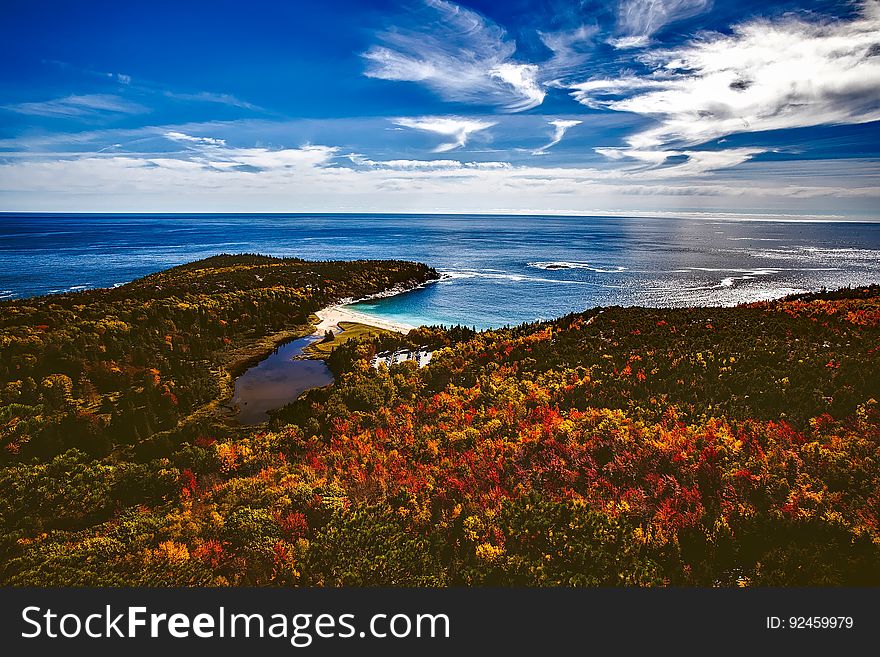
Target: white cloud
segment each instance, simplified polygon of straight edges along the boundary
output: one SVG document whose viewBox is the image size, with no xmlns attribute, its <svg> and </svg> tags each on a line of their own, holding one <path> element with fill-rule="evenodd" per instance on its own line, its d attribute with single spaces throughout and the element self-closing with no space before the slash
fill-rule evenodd
<svg viewBox="0 0 880 657">
<path fill-rule="evenodd" d="M 681 163 L 648 172 L 651 177 L 695 176 L 706 172 L 732 168 L 749 160 L 756 155 L 767 151 L 763 148 L 731 148 L 720 150 L 663 150 L 616 148 L 595 148 L 596 152 L 613 160 L 632 159 L 656 167 L 665 163 L 671 158 L 685 158 Z M 638 173 L 637 169 L 632 173 Z"/>
<path fill-rule="evenodd" d="M 368 63 L 365 75 L 379 79 L 418 82 L 425 85 L 446 100 L 460 102 L 495 105 L 509 111 L 522 111 L 543 103 L 545 92 L 537 78 L 538 68 L 531 64 L 518 63 L 512 60 L 516 47 L 503 28 L 477 13 L 444 0 L 425 0 L 424 9 L 410 18 L 412 27 L 392 27 L 378 35 L 382 45 L 375 45 L 362 54 Z"/>
<path fill-rule="evenodd" d="M 469 169 L 492 170 L 509 169 L 513 167 L 510 163 L 498 161 L 478 162 L 463 162 L 458 160 L 448 159 L 416 160 L 405 160 L 401 159 L 391 160 L 373 160 L 359 154 L 350 154 L 346 156 L 356 165 L 370 168 L 400 171 L 435 171 Z"/>
<path fill-rule="evenodd" d="M 215 169 L 224 169 L 238 167 L 246 167 L 260 171 L 272 171 L 294 169 L 310 169 L 322 167 L 330 162 L 337 152 L 339 148 L 319 145 L 310 145 L 297 148 L 270 149 L 266 148 L 231 148 L 211 149 L 206 151 L 200 162 Z"/>
<path fill-rule="evenodd" d="M 225 140 L 209 137 L 196 137 L 181 132 L 173 131 L 164 132 L 165 137 L 172 140 L 177 141 L 187 142 L 210 146 L 222 146 L 226 144 Z"/>
<path fill-rule="evenodd" d="M 628 36 L 613 38 L 609 40 L 610 44 L 619 49 L 630 49 L 641 48 L 649 45 L 651 42 L 650 38 L 644 35 L 636 35 L 632 36 Z"/>
<path fill-rule="evenodd" d="M 489 70 L 489 75 L 492 79 L 501 81 L 515 91 L 522 97 L 522 101 L 508 106 L 512 109 L 526 109 L 540 105 L 543 101 L 546 93 L 538 80 L 539 66 L 531 64 L 517 64 L 505 62 Z"/>
<path fill-rule="evenodd" d="M 424 170 L 457 169 L 463 167 L 463 163 L 457 160 L 446 159 L 434 160 L 406 160 L 402 159 L 390 160 L 374 160 L 358 154 L 350 154 L 347 156 L 355 165 L 376 168 L 381 168 L 399 170 Z"/>
<path fill-rule="evenodd" d="M 105 116 L 115 114 L 137 114 L 147 112 L 147 108 L 118 96 L 109 94 L 91 94 L 89 95 L 73 95 L 45 101 L 27 102 L 3 106 L 7 110 L 22 114 L 39 116 L 63 118 L 83 118 Z"/>
<path fill-rule="evenodd" d="M 549 125 L 554 126 L 554 133 L 550 142 L 532 152 L 533 155 L 543 155 L 550 148 L 561 142 L 564 135 L 568 129 L 581 124 L 583 122 L 579 120 L 565 120 L 557 119 L 555 120 L 549 121 Z"/>
<path fill-rule="evenodd" d="M 582 104 L 594 109 L 603 109 L 608 107 L 616 109 L 613 105 L 616 96 L 630 95 L 636 92 L 651 89 L 666 88 L 670 81 L 665 77 L 639 77 L 631 75 L 625 75 L 617 78 L 596 78 L 572 85 L 568 87 L 573 98 Z"/>
<path fill-rule="evenodd" d="M 221 171 L 239 171 L 247 173 L 262 173 L 298 171 L 319 169 L 331 163 L 338 153 L 339 148 L 320 145 L 307 145 L 297 148 L 229 147 L 224 139 L 210 137 L 197 137 L 175 130 L 162 132 L 163 138 L 191 145 L 187 150 L 157 154 L 146 153 L 114 154 L 112 158 L 148 162 L 151 166 L 167 169 L 216 172 Z"/>
<path fill-rule="evenodd" d="M 434 152 L 444 152 L 465 146 L 469 139 L 471 134 L 492 127 L 495 123 L 481 120 L 456 117 L 423 117 L 419 118 L 403 118 L 395 119 L 394 123 L 399 126 L 430 132 L 446 137 L 452 138 L 451 142 L 444 143 L 435 148 Z"/>
<path fill-rule="evenodd" d="M 628 148 L 598 150 L 605 155 L 659 163 L 674 155 L 686 155 L 707 169 L 722 161 L 718 151 L 695 151 L 692 147 L 733 134 L 836 124 L 853 124 L 880 120 L 880 57 L 876 53 L 880 45 L 880 1 L 869 0 L 863 4 L 861 16 L 848 21 L 810 21 L 790 16 L 775 21 L 755 20 L 735 27 L 731 35 L 706 34 L 681 47 L 644 53 L 642 60 L 653 69 L 649 75 L 590 80 L 569 87 L 574 98 L 587 106 L 637 114 L 654 119 L 657 125 L 627 138 Z M 761 149 L 738 149 L 729 162 L 756 154 Z"/>
<path fill-rule="evenodd" d="M 679 154 L 679 151 L 669 150 L 641 150 L 629 148 L 613 147 L 601 147 L 593 149 L 599 154 L 613 160 L 620 160 L 628 158 L 640 161 L 648 164 L 657 165 L 663 164 L 671 157 Z"/>
<path fill-rule="evenodd" d="M 622 36 L 612 40 L 611 44 L 620 49 L 644 47 L 650 43 L 650 37 L 667 24 L 702 13 L 711 6 L 711 0 L 621 0 L 619 5 L 618 20 L 618 29 Z"/>
</svg>

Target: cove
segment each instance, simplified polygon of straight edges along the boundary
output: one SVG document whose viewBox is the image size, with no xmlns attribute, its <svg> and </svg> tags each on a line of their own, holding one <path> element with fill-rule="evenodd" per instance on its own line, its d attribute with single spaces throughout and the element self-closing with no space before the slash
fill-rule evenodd
<svg viewBox="0 0 880 657">
<path fill-rule="evenodd" d="M 281 345 L 271 354 L 256 365 L 248 369 L 235 380 L 232 404 L 238 408 L 237 418 L 241 424 L 250 425 L 261 423 L 269 419 L 268 411 L 279 408 L 293 401 L 308 390 L 333 383 L 333 376 L 323 360 L 313 359 L 292 360 L 297 356 L 301 355 L 305 347 L 314 342 L 322 339 L 321 335 L 311 335 L 306 337 L 296 339 Z"/>
</svg>

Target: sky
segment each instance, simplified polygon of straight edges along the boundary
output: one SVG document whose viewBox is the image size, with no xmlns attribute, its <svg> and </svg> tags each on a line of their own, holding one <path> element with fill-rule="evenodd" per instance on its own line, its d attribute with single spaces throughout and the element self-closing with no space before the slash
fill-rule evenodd
<svg viewBox="0 0 880 657">
<path fill-rule="evenodd" d="M 508 0 L 504 1 L 390 0 L 152 2 L 0 0 L 0 211 L 119 212 L 361 212 L 707 216 L 880 220 L 880 0 L 827 1 L 683 0 Z"/>
</svg>

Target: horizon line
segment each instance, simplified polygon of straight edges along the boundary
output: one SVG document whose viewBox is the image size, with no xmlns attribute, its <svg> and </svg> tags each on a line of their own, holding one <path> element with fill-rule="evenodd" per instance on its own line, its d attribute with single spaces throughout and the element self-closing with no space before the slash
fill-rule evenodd
<svg viewBox="0 0 880 657">
<path fill-rule="evenodd" d="M 548 212 L 544 214 L 512 212 L 391 212 L 369 211 L 364 212 L 348 211 L 300 211 L 296 212 L 278 211 L 227 211 L 221 212 L 203 211 L 75 211 L 0 210 L 0 217 L 19 215 L 65 216 L 151 216 L 172 217 L 203 216 L 349 216 L 430 217 L 469 217 L 530 218 L 540 219 L 551 218 L 590 218 L 679 220 L 698 219 L 729 221 L 744 221 L 778 223 L 849 223 L 880 224 L 880 217 L 857 217 L 838 215 L 761 214 L 713 213 L 708 212 L 672 214 L 617 213 L 611 212 L 588 214 Z"/>
</svg>

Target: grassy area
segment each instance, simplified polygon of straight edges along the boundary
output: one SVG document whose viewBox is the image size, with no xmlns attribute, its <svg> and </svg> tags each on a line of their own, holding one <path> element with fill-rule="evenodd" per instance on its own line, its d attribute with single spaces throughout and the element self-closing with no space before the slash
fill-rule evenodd
<svg viewBox="0 0 880 657">
<path fill-rule="evenodd" d="M 340 322 L 341 333 L 336 334 L 332 341 L 322 341 L 313 343 L 304 349 L 303 354 L 310 358 L 325 358 L 338 346 L 354 338 L 366 336 L 376 336 L 393 335 L 390 331 L 372 326 L 354 322 Z"/>
</svg>

